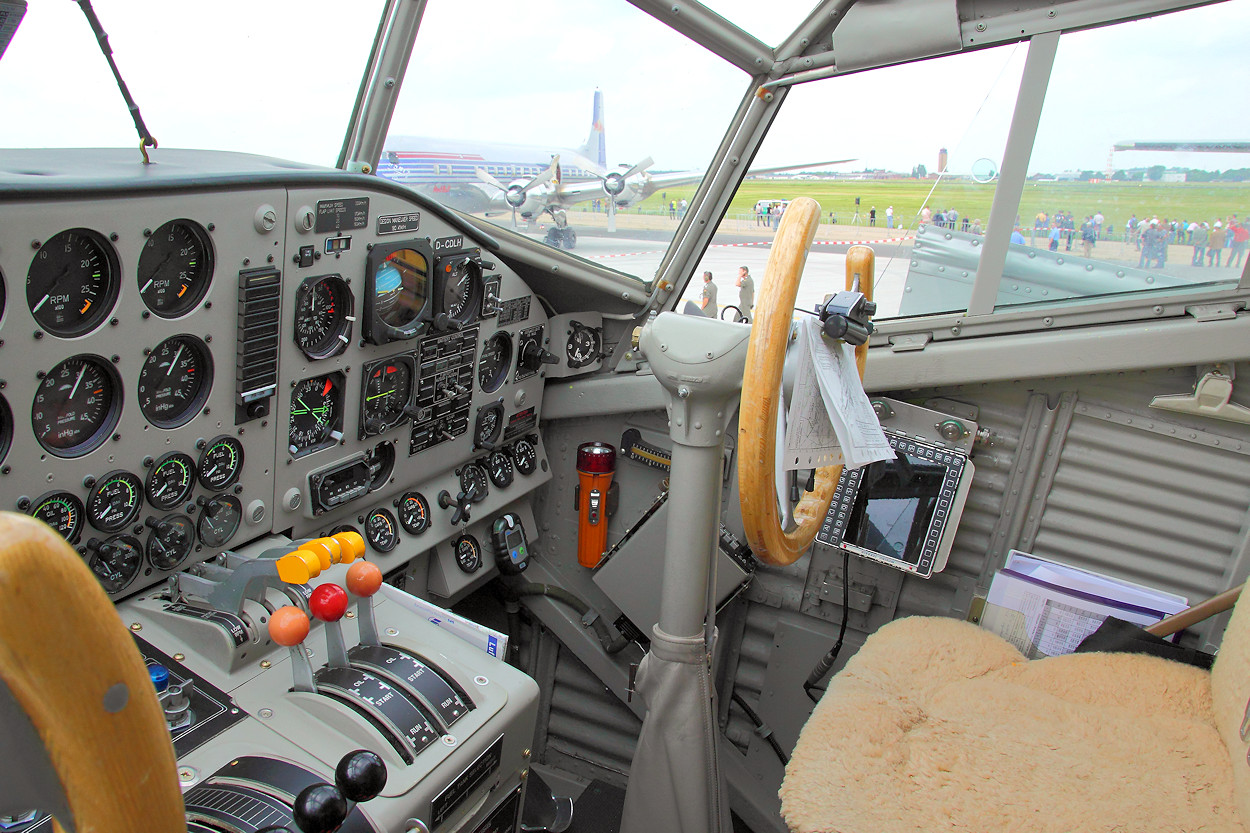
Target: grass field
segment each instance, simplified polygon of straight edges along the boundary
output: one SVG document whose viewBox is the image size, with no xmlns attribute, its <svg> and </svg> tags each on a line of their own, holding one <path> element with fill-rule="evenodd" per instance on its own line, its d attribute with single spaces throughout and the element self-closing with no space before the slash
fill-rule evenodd
<svg viewBox="0 0 1250 833">
<path fill-rule="evenodd" d="M 1018 215 L 1027 229 L 1038 212 L 1072 211 L 1079 226 L 1083 217 L 1101 211 L 1108 224 L 1120 231 L 1133 213 L 1140 219 L 1153 217 L 1213 222 L 1235 214 L 1244 219 L 1250 212 L 1250 183 L 1030 182 L 1026 185 Z M 747 180 L 731 202 L 730 214 L 751 214 L 757 200 L 808 196 L 820 203 L 827 219 L 831 211 L 840 223 L 850 223 L 855 211 L 854 198 L 860 197 L 861 224 L 867 225 L 869 208 L 876 206 L 878 226 L 885 226 L 884 211 L 889 204 L 894 206 L 896 224 L 910 227 L 927 199 L 932 212 L 955 207 L 961 217 L 988 219 L 995 185 L 961 180 L 925 180 L 906 179 L 875 181 Z M 644 213 L 663 213 L 669 200 L 690 199 L 696 189 L 692 186 L 654 195 L 640 205 Z"/>
</svg>

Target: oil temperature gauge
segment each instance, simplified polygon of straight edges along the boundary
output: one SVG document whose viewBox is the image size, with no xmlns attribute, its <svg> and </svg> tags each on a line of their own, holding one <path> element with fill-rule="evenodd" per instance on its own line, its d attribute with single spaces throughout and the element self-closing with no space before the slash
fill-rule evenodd
<svg viewBox="0 0 1250 833">
<path fill-rule="evenodd" d="M 221 435 L 206 446 L 200 457 L 198 464 L 199 482 L 204 488 L 214 492 L 224 490 L 237 480 L 241 472 L 244 460 L 242 444 L 231 436 Z"/>
<path fill-rule="evenodd" d="M 497 449 L 490 454 L 487 463 L 487 469 L 492 484 L 499 488 L 505 488 L 513 482 L 513 464 L 512 459 L 506 452 Z"/>
<path fill-rule="evenodd" d="M 377 551 L 383 553 L 392 551 L 399 543 L 399 536 L 396 520 L 393 514 L 386 508 L 377 508 L 370 512 L 365 521 L 365 537 L 371 547 Z"/>
<path fill-rule="evenodd" d="M 240 525 L 242 510 L 240 501 L 231 495 L 220 495 L 206 500 L 198 525 L 199 538 L 204 545 L 212 549 L 217 549 L 225 545 L 235 533 Z"/>
<path fill-rule="evenodd" d="M 453 549 L 457 566 L 465 573 L 473 573 L 482 567 L 482 557 L 481 546 L 475 537 L 465 532 L 453 541 Z"/>
<path fill-rule="evenodd" d="M 72 493 L 60 491 L 47 493 L 36 500 L 31 511 L 32 516 L 50 526 L 71 544 L 76 543 L 83 527 L 84 508 L 82 502 Z"/>
<path fill-rule="evenodd" d="M 102 542 L 93 538 L 88 541 L 87 548 L 91 553 L 89 566 L 96 575 L 106 592 L 113 594 L 121 591 L 133 581 L 141 569 L 143 552 L 142 546 L 138 540 L 129 535 L 115 535 Z"/>
<path fill-rule="evenodd" d="M 104 532 L 114 532 L 122 529 L 136 519 L 142 506 L 143 485 L 137 476 L 125 471 L 118 470 L 109 473 L 100 478 L 90 492 L 86 505 L 88 521 L 96 528 Z"/>
<path fill-rule="evenodd" d="M 158 459 L 149 472 L 145 482 L 144 493 L 149 504 L 158 510 L 165 511 L 171 510 L 189 498 L 195 482 L 195 464 L 191 457 L 179 452 L 171 452 Z"/>
<path fill-rule="evenodd" d="M 407 492 L 394 503 L 398 510 L 400 523 L 405 531 L 413 535 L 418 535 L 428 529 L 430 521 L 430 507 L 425 497 L 420 492 Z"/>
</svg>

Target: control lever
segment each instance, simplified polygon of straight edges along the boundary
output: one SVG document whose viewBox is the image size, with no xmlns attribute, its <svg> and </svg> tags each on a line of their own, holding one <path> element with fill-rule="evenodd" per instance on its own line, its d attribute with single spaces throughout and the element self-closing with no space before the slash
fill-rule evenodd
<svg viewBox="0 0 1250 833">
<path fill-rule="evenodd" d="M 332 833 L 339 829 L 356 804 L 370 800 L 380 794 L 387 781 L 387 770 L 381 758 L 371 751 L 361 749 L 349 753 L 340 760 L 335 771 L 335 784 L 318 784 L 307 787 L 296 797 L 292 814 L 301 833 Z"/>
<path fill-rule="evenodd" d="M 816 310 L 822 322 L 824 334 L 835 339 L 840 339 L 849 344 L 856 346 L 866 343 L 874 328 L 870 320 L 877 310 L 876 302 L 868 301 L 862 292 L 851 290 L 845 290 L 837 293 L 828 301 Z"/>
<path fill-rule="evenodd" d="M 328 653 L 327 664 L 332 667 L 349 667 L 340 621 L 348 608 L 348 595 L 338 584 L 326 583 L 314 589 L 309 600 L 309 608 L 315 618 L 324 623 Z"/>
<path fill-rule="evenodd" d="M 268 632 L 272 641 L 290 649 L 294 685 L 293 690 L 314 693 L 316 689 L 312 668 L 302 645 L 310 630 L 310 620 L 302 610 L 293 606 L 285 606 L 276 610 L 270 617 L 268 624 Z"/>
<path fill-rule="evenodd" d="M 537 370 L 541 364 L 558 364 L 560 359 L 542 347 L 536 338 L 525 342 L 519 358 L 520 365 L 529 370 Z"/>
<path fill-rule="evenodd" d="M 439 492 L 438 501 L 441 508 L 446 509 L 454 506 L 455 510 L 452 515 L 451 522 L 454 526 L 469 521 L 472 503 L 477 491 L 476 484 L 471 484 L 466 490 L 459 492 L 454 500 L 446 489 Z"/>
<path fill-rule="evenodd" d="M 376 646 L 380 645 L 372 597 L 379 590 L 383 580 L 382 572 L 374 563 L 359 560 L 348 569 L 346 577 L 347 590 L 358 598 L 357 607 L 357 617 L 360 644 Z"/>
</svg>

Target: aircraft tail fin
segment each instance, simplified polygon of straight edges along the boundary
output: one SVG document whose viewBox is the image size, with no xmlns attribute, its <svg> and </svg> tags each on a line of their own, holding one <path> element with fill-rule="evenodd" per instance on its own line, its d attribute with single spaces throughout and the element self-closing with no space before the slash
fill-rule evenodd
<svg viewBox="0 0 1250 833">
<path fill-rule="evenodd" d="M 597 89 L 594 94 L 591 132 L 586 141 L 578 150 L 579 154 L 593 161 L 602 169 L 606 169 L 607 165 L 606 148 L 606 137 L 604 127 L 603 102 L 603 92 Z"/>
</svg>

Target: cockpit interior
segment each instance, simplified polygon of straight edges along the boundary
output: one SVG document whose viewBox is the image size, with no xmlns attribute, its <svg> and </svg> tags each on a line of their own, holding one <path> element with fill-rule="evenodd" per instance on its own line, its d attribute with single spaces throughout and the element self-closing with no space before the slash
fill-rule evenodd
<svg viewBox="0 0 1250 833">
<path fill-rule="evenodd" d="M 1022 830 L 1250 829 L 1246 733 L 1250 637 L 1237 635 L 1236 591 L 1250 574 L 1250 381 L 1250 194 L 1243 43 L 1250 1 L 1138 0 L 822 0 L 775 11 L 729 0 L 595 2 L 621 32 L 591 26 L 598 11 L 560 0 L 512 9 L 409 0 L 341 7 L 230 8 L 178 57 L 193 16 L 113 2 L 0 3 L 0 258 L 0 600 L 0 830 L 237 833 L 820 833 L 1004 826 Z M 999 590 L 1057 565 L 1132 593 L 1131 614 L 1180 600 L 1142 626 L 1224 594 L 1218 613 L 1169 633 L 1166 649 L 1207 657 L 1206 671 L 1159 659 L 1105 672 L 1038 639 L 1033 610 L 1009 610 Z M 38 97 L 57 36 L 92 67 L 81 118 Z M 1089 723 L 1092 753 L 1033 752 L 993 732 L 1051 719 L 1059 736 Z M 590 140 L 526 166 L 489 142 L 543 142 L 579 130 L 599 72 Z M 870 459 L 826 448 L 827 407 L 876 451 Z M 1062 642 L 1089 617 L 1054 599 L 1041 614 Z M 1159 803 L 1114 814 L 1153 788 L 1122 780 L 1163 760 Z M 422 133 L 473 139 L 444 156 L 418 141 Z M 465 57 L 478 23 L 494 57 Z M 822 354 L 852 383 L 831 395 Z M 617 76 L 630 66 L 651 92 L 635 96 Z M 1001 769 L 1047 787 L 1017 793 Z M 69 142 L 32 123 L 69 121 Z"/>
</svg>

